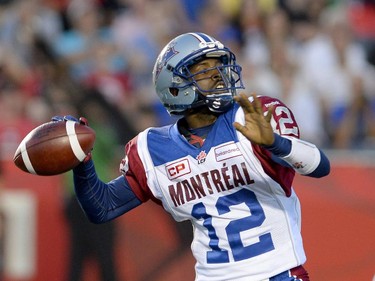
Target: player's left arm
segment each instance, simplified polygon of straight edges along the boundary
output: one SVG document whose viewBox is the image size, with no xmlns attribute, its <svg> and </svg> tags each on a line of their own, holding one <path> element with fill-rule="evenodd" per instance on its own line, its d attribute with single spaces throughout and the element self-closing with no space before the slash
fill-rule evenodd
<svg viewBox="0 0 375 281">
<path fill-rule="evenodd" d="M 299 174 L 317 178 L 327 176 L 330 172 L 330 163 L 323 151 L 314 144 L 300 139 L 300 134 L 298 125 L 291 110 L 284 104 L 280 101 L 275 99 L 270 99 L 269 103 L 274 104 L 272 110 L 272 118 L 270 123 L 274 131 L 274 142 L 270 145 L 263 146 L 272 153 L 272 159 L 276 162 L 283 165 L 288 165 L 294 169 Z M 263 108 L 264 111 L 267 108 Z"/>
<path fill-rule="evenodd" d="M 272 153 L 272 159 L 276 162 L 282 165 L 286 164 L 292 167 L 299 174 L 317 178 L 327 176 L 330 172 L 330 163 L 325 153 L 313 144 L 294 137 L 284 137 L 274 133 L 275 140 L 273 144 L 269 146 L 263 146 Z"/>
<path fill-rule="evenodd" d="M 298 126 L 292 113 L 287 106 L 280 101 L 276 99 L 268 97 L 258 97 L 254 95 L 249 99 L 246 95 L 242 94 L 235 97 L 235 101 L 241 106 L 244 112 L 245 120 L 244 125 L 237 122 L 234 123 L 234 127 L 253 143 L 257 144 L 268 150 L 271 154 L 274 161 L 282 165 L 292 167 L 297 173 L 308 176 L 315 177 L 322 177 L 328 175 L 330 171 L 330 164 L 328 159 L 324 153 L 313 144 L 299 139 L 300 135 Z"/>
</svg>

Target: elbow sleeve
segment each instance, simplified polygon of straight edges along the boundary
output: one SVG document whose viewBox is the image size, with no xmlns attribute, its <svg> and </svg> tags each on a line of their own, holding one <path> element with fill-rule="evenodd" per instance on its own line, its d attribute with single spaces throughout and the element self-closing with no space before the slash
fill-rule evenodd
<svg viewBox="0 0 375 281">
<path fill-rule="evenodd" d="M 296 172 L 302 175 L 307 175 L 313 173 L 317 168 L 321 162 L 322 159 L 320 150 L 313 144 L 296 138 L 288 138 L 291 140 L 292 144 L 291 150 L 289 154 L 281 158 L 290 165 L 291 165 Z"/>
</svg>

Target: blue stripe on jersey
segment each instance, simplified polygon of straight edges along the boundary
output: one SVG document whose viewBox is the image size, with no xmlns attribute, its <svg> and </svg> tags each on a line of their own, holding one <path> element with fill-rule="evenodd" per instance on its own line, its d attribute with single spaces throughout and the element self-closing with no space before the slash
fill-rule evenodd
<svg viewBox="0 0 375 281">
<path fill-rule="evenodd" d="M 181 158 L 186 156 L 186 152 L 182 150 L 179 146 L 175 144 L 171 137 L 172 132 L 175 125 L 169 125 L 164 127 L 158 128 L 151 128 L 148 133 L 147 138 L 147 143 L 151 158 L 155 166 L 157 166 L 172 160 Z"/>
<path fill-rule="evenodd" d="M 159 128 L 153 128 L 149 130 L 147 138 L 148 148 L 154 165 L 157 166 L 191 155 L 194 159 L 202 151 L 209 152 L 211 148 L 230 141 L 238 141 L 237 135 L 233 125 L 235 114 L 239 106 L 234 104 L 233 108 L 226 113 L 219 116 L 212 129 L 207 136 L 206 140 L 201 148 L 197 148 L 190 144 L 188 142 L 179 132 L 177 128 L 177 124 L 167 126 Z"/>
</svg>

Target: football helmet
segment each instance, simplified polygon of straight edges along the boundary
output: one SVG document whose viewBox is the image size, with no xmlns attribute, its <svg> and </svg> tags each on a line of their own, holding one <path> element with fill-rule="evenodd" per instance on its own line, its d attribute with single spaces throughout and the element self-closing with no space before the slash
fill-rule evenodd
<svg viewBox="0 0 375 281">
<path fill-rule="evenodd" d="M 235 55 L 226 47 L 223 44 L 212 37 L 203 33 L 185 33 L 175 38 L 166 45 L 159 55 L 154 66 L 153 73 L 153 82 L 157 94 L 164 106 L 170 114 L 181 115 L 188 109 L 206 106 L 213 112 L 222 113 L 227 111 L 231 106 L 237 89 L 244 88 L 241 76 L 241 66 L 237 65 Z M 215 89 L 205 90 L 200 88 L 194 76 L 200 73 L 213 70 L 220 74 L 221 85 Z M 212 68 L 206 69 L 200 72 L 192 74 L 189 70 L 191 66 L 206 58 L 217 58 L 221 61 L 220 65 Z"/>
</svg>

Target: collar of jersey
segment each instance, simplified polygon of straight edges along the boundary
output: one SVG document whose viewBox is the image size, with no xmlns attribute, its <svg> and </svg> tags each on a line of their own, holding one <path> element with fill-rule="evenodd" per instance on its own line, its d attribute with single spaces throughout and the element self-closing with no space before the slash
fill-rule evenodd
<svg viewBox="0 0 375 281">
<path fill-rule="evenodd" d="M 217 127 L 218 121 L 221 116 L 219 116 L 217 120 L 211 126 L 211 128 L 207 135 L 202 147 L 198 148 L 188 142 L 185 137 L 181 134 L 178 128 L 179 121 L 172 126 L 171 133 L 171 137 L 182 149 L 193 152 L 204 150 L 207 152 L 209 151 L 211 147 L 213 142 L 213 137 L 211 136 L 214 136 L 217 129 Z"/>
</svg>

